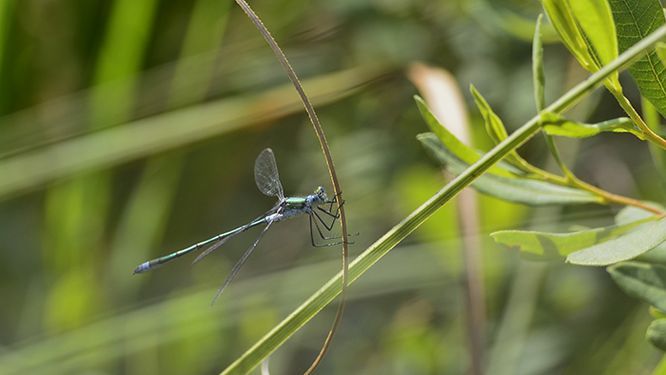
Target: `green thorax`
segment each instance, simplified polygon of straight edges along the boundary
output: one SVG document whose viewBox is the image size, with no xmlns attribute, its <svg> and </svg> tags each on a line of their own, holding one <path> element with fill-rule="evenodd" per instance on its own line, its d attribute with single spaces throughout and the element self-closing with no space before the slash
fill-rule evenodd
<svg viewBox="0 0 666 375">
<path fill-rule="evenodd" d="M 286 209 L 287 208 L 293 209 L 297 209 L 305 207 L 306 203 L 306 197 L 287 197 L 284 202 L 285 202 Z"/>
</svg>

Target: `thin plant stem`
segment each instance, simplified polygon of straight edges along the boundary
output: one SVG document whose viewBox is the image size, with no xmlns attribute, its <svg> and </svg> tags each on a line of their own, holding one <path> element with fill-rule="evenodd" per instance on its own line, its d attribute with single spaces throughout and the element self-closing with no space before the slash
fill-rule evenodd
<svg viewBox="0 0 666 375">
<path fill-rule="evenodd" d="M 653 131 L 645 122 L 639 114 L 634 108 L 629 100 L 620 92 L 613 90 L 609 90 L 613 95 L 616 99 L 618 103 L 623 109 L 631 119 L 639 128 L 643 133 L 646 139 L 654 143 L 663 149 L 666 149 L 666 140 Z"/>
<path fill-rule="evenodd" d="M 349 266 L 348 255 L 348 234 L 345 210 L 343 203 L 342 190 L 337 175 L 333 160 L 323 128 L 313 106 L 303 88 L 297 75 L 283 52 L 269 31 L 245 0 L 235 0 L 252 22 L 273 51 L 277 59 L 283 67 L 297 92 L 304 106 L 314 130 L 324 156 L 330 179 L 339 210 L 342 240 L 342 273 L 340 299 L 334 320 L 321 348 L 319 353 L 304 374 L 311 374 L 315 370 L 327 352 L 343 315 L 346 302 L 345 292 L 348 281 Z"/>
</svg>

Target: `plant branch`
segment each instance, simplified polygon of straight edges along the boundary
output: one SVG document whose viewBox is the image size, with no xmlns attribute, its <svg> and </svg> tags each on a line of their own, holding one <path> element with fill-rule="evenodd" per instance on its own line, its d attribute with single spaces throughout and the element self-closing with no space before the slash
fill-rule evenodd
<svg viewBox="0 0 666 375">
<path fill-rule="evenodd" d="M 342 272 L 340 296 L 340 301 L 335 318 L 319 353 L 306 372 L 307 375 L 314 371 L 325 355 L 329 348 L 334 335 L 341 320 L 345 306 L 345 290 L 348 283 L 348 270 L 349 266 L 348 257 L 348 233 L 346 221 L 346 217 L 341 188 L 326 137 L 318 117 L 294 70 L 283 52 L 266 27 L 245 0 L 235 0 L 253 23 L 273 51 L 277 59 L 283 67 L 297 92 L 304 106 L 321 147 L 325 160 L 333 190 L 337 202 L 340 218 L 342 240 Z"/>
<path fill-rule="evenodd" d="M 449 200 L 492 166 L 535 134 L 540 130 L 540 116 L 536 115 L 446 185 L 438 192 L 372 244 L 349 265 L 349 280 L 350 284 L 364 273 L 400 242 L 416 229 Z M 249 372 L 282 343 L 317 314 L 341 292 L 341 282 L 343 275 L 339 272 L 287 317 L 224 370 L 223 374 L 243 374 Z M 602 68 L 574 87 L 544 110 L 549 112 L 561 113 L 574 104 L 611 74 L 646 52 L 649 47 L 666 36 L 666 26 L 663 26 L 621 54 L 618 58 Z"/>
</svg>

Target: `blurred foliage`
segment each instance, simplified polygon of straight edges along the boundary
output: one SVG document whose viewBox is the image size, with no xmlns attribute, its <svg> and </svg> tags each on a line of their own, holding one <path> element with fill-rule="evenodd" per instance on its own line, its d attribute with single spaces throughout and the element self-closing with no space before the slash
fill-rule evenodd
<svg viewBox="0 0 666 375">
<path fill-rule="evenodd" d="M 304 220 L 282 223 L 271 230 L 229 291 L 211 308 L 212 293 L 254 235 L 252 231 L 194 267 L 185 259 L 144 275 L 131 276 L 135 265 L 248 221 L 274 203 L 256 191 L 252 175 L 253 158 L 266 146 L 274 149 L 287 193 L 304 193 L 327 180 L 318 145 L 282 70 L 245 16 L 228 0 L 162 1 L 70 1 L 5 0 L 0 3 L 0 297 L 0 374 L 136 373 L 145 374 L 217 373 L 339 269 L 338 249 L 311 249 Z M 360 233 L 351 251 L 362 249 L 435 192 L 446 180 L 414 137 L 427 129 L 411 97 L 416 92 L 401 72 L 405 65 L 418 59 L 451 70 L 463 88 L 473 82 L 511 131 L 534 112 L 531 82 L 531 35 L 540 4 L 532 1 L 316 0 L 259 0 L 251 3 L 285 50 L 319 108 L 345 192 L 351 230 Z M 641 337 L 651 319 L 642 305 L 623 294 L 604 271 L 549 263 L 537 269 L 491 243 L 489 231 L 519 227 L 556 231 L 576 225 L 608 225 L 613 218 L 607 208 L 587 207 L 530 209 L 481 195 L 480 208 L 487 299 L 491 372 L 508 374 L 579 373 L 644 373 L 655 367 L 660 355 Z M 453 204 L 447 206 L 351 288 L 348 309 L 321 373 L 408 374 L 463 373 L 467 367 L 458 226 Z M 630 135 L 604 134 L 587 140 L 562 142 L 563 156 L 583 179 L 618 193 L 664 202 L 664 189 L 654 189 L 655 170 L 646 147 Z M 302 373 L 316 353 L 335 312 L 329 308 L 270 357 L 274 374 Z M 546 99 L 552 99 L 582 76 L 563 45 L 545 45 Z M 597 122 L 621 113 L 606 94 L 581 103 L 575 110 L 578 121 Z M 536 139 L 520 149 L 522 157 L 550 169 L 543 142 Z M 489 149 L 480 114 L 473 110 L 474 148 Z M 624 94 L 636 97 L 637 91 L 629 85 Z"/>
</svg>

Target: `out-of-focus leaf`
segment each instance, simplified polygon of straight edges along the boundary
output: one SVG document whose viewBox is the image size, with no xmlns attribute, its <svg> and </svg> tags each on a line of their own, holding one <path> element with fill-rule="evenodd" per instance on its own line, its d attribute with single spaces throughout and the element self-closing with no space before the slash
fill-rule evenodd
<svg viewBox="0 0 666 375">
<path fill-rule="evenodd" d="M 570 120 L 554 114 L 543 114 L 542 119 L 543 129 L 547 134 L 555 136 L 561 136 L 573 138 L 585 138 L 593 136 L 603 132 L 615 132 L 630 133 L 643 140 L 643 134 L 635 128 L 633 122 L 628 118 L 622 117 L 593 124 L 582 123 Z"/>
<path fill-rule="evenodd" d="M 261 93 L 212 101 L 131 122 L 112 128 L 22 153 L 0 160 L 0 199 L 79 172 L 103 168 L 179 147 L 249 125 L 282 117 L 303 110 L 297 97 L 291 94 L 293 88 L 287 84 Z M 366 82 L 386 71 L 383 67 L 362 66 L 356 68 L 312 78 L 304 82 L 314 103 L 319 105 L 329 103 L 357 92 Z"/>
<path fill-rule="evenodd" d="M 629 2 L 624 0 L 608 0 L 617 26 L 617 35 L 620 51 L 624 51 L 655 30 L 665 23 L 661 3 L 657 0 L 638 0 Z M 662 115 L 666 115 L 666 68 L 655 51 L 651 50 L 650 52 L 634 62 L 629 68 L 631 74 L 638 84 L 641 94 L 651 102 Z"/>
<path fill-rule="evenodd" d="M 506 7 L 498 6 L 498 2 L 493 2 L 493 0 L 481 0 L 473 2 L 474 6 L 474 10 L 469 14 L 484 24 L 488 24 L 493 25 L 514 37 L 526 42 L 529 42 L 533 37 L 535 25 L 530 17 Z M 561 42 L 559 36 L 551 25 L 544 25 L 542 32 L 543 36 L 542 39 L 544 43 L 550 44 Z"/>
<path fill-rule="evenodd" d="M 483 193 L 514 202 L 532 205 L 599 203 L 599 198 L 585 191 L 561 186 L 538 180 L 527 178 L 513 174 L 504 169 L 505 175 L 501 176 L 488 172 L 477 179 L 471 186 Z M 432 133 L 418 134 L 417 139 L 421 142 L 429 154 L 443 165 L 452 173 L 458 174 L 468 167 L 468 164 L 462 161 L 441 143 L 437 136 Z M 511 177 L 506 177 L 507 173 Z"/>
<path fill-rule="evenodd" d="M 418 108 L 426 123 L 444 145 L 463 162 L 470 165 L 477 161 L 480 157 L 479 152 L 466 145 L 456 137 L 434 116 L 425 102 L 419 96 L 414 96 Z M 497 175 L 507 177 L 515 177 L 512 173 L 495 165 L 488 170 Z"/>
<path fill-rule="evenodd" d="M 666 318 L 666 312 L 662 311 L 658 309 L 653 306 L 650 306 L 649 311 L 650 315 L 655 318 L 657 319 Z"/>
<path fill-rule="evenodd" d="M 662 311 L 666 311 L 666 267 L 662 266 L 636 262 L 624 262 L 608 267 L 607 270 L 621 289 L 627 294 L 640 299 L 646 302 Z"/>
<path fill-rule="evenodd" d="M 633 228 L 625 234 L 614 239 L 603 242 L 568 255 L 567 261 L 574 264 L 596 266 L 604 266 L 634 258 L 656 247 L 666 240 L 666 218 L 662 218 L 656 221 L 649 221 Z"/>
<path fill-rule="evenodd" d="M 551 22 L 560 36 L 563 42 L 582 66 L 589 71 L 594 72 L 604 65 L 613 60 L 618 54 L 618 48 L 615 39 L 615 30 L 611 10 L 605 0 L 577 0 L 573 1 L 563 0 L 543 0 L 542 4 Z M 617 72 L 607 78 L 605 82 L 617 92 L 622 91 Z"/>
<path fill-rule="evenodd" d="M 666 351 L 666 319 L 657 319 L 652 322 L 648 327 L 646 332 L 646 336 L 647 340 L 662 351 Z"/>
<path fill-rule="evenodd" d="M 652 221 L 655 219 L 650 218 L 640 221 L 618 226 L 613 226 L 579 231 L 567 233 L 553 233 L 533 231 L 510 230 L 500 231 L 491 234 L 491 237 L 497 242 L 510 247 L 516 247 L 529 258 L 538 259 L 561 259 L 576 251 L 587 248 L 602 242 L 611 240 L 623 235 L 639 225 L 648 221 Z"/>
</svg>

